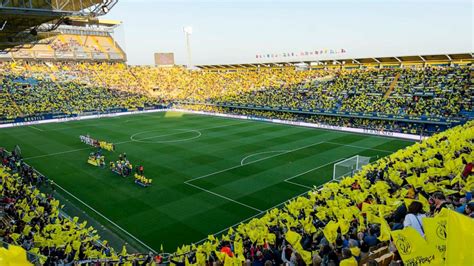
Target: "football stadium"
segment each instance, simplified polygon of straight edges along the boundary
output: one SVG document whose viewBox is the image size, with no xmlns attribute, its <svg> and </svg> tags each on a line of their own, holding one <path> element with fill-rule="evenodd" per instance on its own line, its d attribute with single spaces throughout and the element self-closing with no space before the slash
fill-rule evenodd
<svg viewBox="0 0 474 266">
<path fill-rule="evenodd" d="M 387 38 L 386 47 L 371 47 L 368 40 L 361 46 L 332 36 L 351 36 L 351 15 L 323 0 L 291 7 L 290 1 L 194 1 L 44 0 L 0 1 L 0 161 L 0 265 L 236 265 L 241 266 L 298 265 L 474 265 L 474 199 L 474 84 L 472 32 L 472 1 L 437 1 L 426 12 L 458 10 L 451 26 L 461 25 L 462 32 L 432 25 L 419 32 L 421 41 L 387 43 L 405 23 L 413 13 L 397 14 L 404 23 L 390 22 L 388 18 L 409 3 L 404 1 L 361 1 L 361 9 L 369 5 L 381 13 L 380 24 L 395 26 L 380 33 L 371 12 L 366 13 L 369 29 L 359 29 L 361 35 L 371 32 L 374 41 Z M 259 43 L 260 35 L 272 35 L 271 30 L 259 28 L 258 10 L 264 8 L 279 37 L 300 35 L 316 47 L 324 38 L 337 40 L 338 48 L 316 48 L 291 40 L 267 46 Z M 318 4 L 335 20 L 318 19 L 325 26 L 317 40 L 305 33 L 309 28 L 291 26 L 315 19 L 302 17 L 289 21 L 276 19 L 292 12 L 313 12 Z M 243 43 L 220 42 L 227 36 L 237 36 Z M 424 38 L 432 33 L 439 41 L 439 47 Z M 255 30 L 252 40 L 241 32 Z M 245 55 L 251 41 L 252 56 Z M 162 46 L 150 48 L 156 39 Z M 247 19 L 234 24 L 233 18 Z M 178 20 L 187 15 L 190 22 Z M 337 24 L 338 13 L 344 24 Z M 428 3 L 416 0 L 420 7 Z"/>
</svg>

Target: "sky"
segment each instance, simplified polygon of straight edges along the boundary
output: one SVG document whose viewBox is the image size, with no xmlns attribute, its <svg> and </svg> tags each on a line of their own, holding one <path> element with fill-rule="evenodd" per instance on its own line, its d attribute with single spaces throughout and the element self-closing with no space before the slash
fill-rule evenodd
<svg viewBox="0 0 474 266">
<path fill-rule="evenodd" d="M 474 52 L 473 21 L 473 5 L 472 0 L 290 0 L 120 0 L 105 18 L 119 20 L 124 23 L 116 30 L 115 37 L 126 51 L 129 65 L 153 65 L 155 52 L 174 52 L 176 64 L 187 64 L 186 42 L 183 30 L 183 26 L 191 26 L 193 30 L 190 40 L 193 65 L 214 64 L 229 64 L 263 62 L 351 58 Z M 283 57 L 288 54 L 295 53 L 290 57 Z M 309 54 L 301 55 L 301 51 Z"/>
</svg>

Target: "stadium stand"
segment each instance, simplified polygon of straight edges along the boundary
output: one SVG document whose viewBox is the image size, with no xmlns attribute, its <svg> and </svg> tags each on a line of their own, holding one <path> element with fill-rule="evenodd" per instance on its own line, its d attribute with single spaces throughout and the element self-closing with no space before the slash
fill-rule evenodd
<svg viewBox="0 0 474 266">
<path fill-rule="evenodd" d="M 412 69 L 408 68 L 398 69 L 374 69 L 354 70 L 333 72 L 322 78 L 309 79 L 296 85 L 287 86 L 288 82 L 276 88 L 263 88 L 249 92 L 231 93 L 204 101 L 191 101 L 193 109 L 199 109 L 199 104 L 217 107 L 213 111 L 243 114 L 252 113 L 270 118 L 275 117 L 296 120 L 324 123 L 341 126 L 351 126 L 419 134 L 423 133 L 429 135 L 446 127 L 434 126 L 426 127 L 421 124 L 416 125 L 416 120 L 409 123 L 401 121 L 364 119 L 364 116 L 394 117 L 423 117 L 430 120 L 466 118 L 472 110 L 472 87 L 470 86 L 471 72 L 469 67 L 432 67 L 434 68 Z M 301 111 L 311 111 L 316 110 L 323 113 L 333 113 L 337 117 L 301 115 Z M 265 109 L 269 109 L 277 112 L 260 112 Z M 296 112 L 288 112 L 288 110 L 300 111 Z M 205 110 L 213 110 L 212 107 Z"/>
<path fill-rule="evenodd" d="M 348 67 L 344 68 L 315 67 L 301 72 L 294 67 L 270 67 L 217 70 L 203 67 L 201 71 L 191 71 L 181 67 L 162 68 L 126 66 L 121 60 L 100 62 L 104 53 L 104 59 L 111 59 L 111 36 L 63 34 L 48 46 L 50 60 L 62 57 L 68 61 L 24 60 L 0 62 L 0 119 L 6 122 L 21 118 L 33 118 L 48 114 L 83 114 L 152 108 L 164 103 L 187 109 L 335 125 L 428 135 L 444 131 L 369 165 L 352 178 L 346 178 L 338 183 L 329 183 L 289 202 L 281 209 L 273 209 L 262 216 L 230 230 L 221 237 L 210 236 L 208 240 L 198 245 L 185 245 L 171 255 L 171 261 L 177 265 L 240 265 L 244 263 L 257 265 L 290 263 L 294 265 L 339 263 L 343 265 L 365 264 L 374 260 L 385 266 L 392 261 L 410 260 L 399 252 L 400 246 L 389 244 L 405 226 L 419 229 L 412 218 L 422 219 L 425 214 L 432 216 L 440 212 L 442 207 L 455 210 L 472 217 L 474 206 L 469 202 L 474 186 L 472 169 L 474 136 L 473 121 L 447 130 L 451 126 L 464 123 L 473 117 L 471 65 L 416 66 L 399 68 Z M 2 221 L 5 226 L 1 236 L 4 242 L 22 247 L 42 263 L 69 263 L 75 261 L 152 261 L 153 255 L 128 255 L 126 251 L 116 252 L 105 241 L 101 241 L 93 228 L 62 215 L 59 201 L 37 190 L 44 180 L 18 156 L 2 151 L 2 166 L 0 170 L 3 204 Z M 445 255 L 435 254 L 434 259 L 445 259 L 454 263 L 461 262 L 448 251 Z"/>
<path fill-rule="evenodd" d="M 145 95 L 134 92 L 128 92 L 101 87 L 78 83 L 72 81 L 58 83 L 55 78 L 47 75 L 32 77 L 9 75 L 2 76 L 0 83 L 2 88 L 0 96 L 0 108 L 3 119 L 11 119 L 19 116 L 26 117 L 35 116 L 49 113 L 62 114 L 76 114 L 97 111 L 103 112 L 108 110 L 122 108 L 132 109 L 141 107 L 150 106 L 154 104 L 153 100 Z"/>
<path fill-rule="evenodd" d="M 106 240 L 101 241 L 97 231 L 91 226 L 87 227 L 87 221 L 80 222 L 78 217 L 71 218 L 62 211 L 63 205 L 50 194 L 46 194 L 40 191 L 40 187 L 44 187 L 49 183 L 54 188 L 54 183 L 48 181 L 32 167 L 26 164 L 18 153 L 10 153 L 0 147 L 0 155 L 2 163 L 0 167 L 1 189 L 1 218 L 2 229 L 0 233 L 3 243 L 22 247 L 28 252 L 30 261 L 42 265 L 67 265 L 75 261 L 84 263 L 101 260 L 109 262 L 128 261 L 151 261 L 153 257 L 146 255 L 129 255 L 124 247 L 120 253 L 115 251 Z"/>
<path fill-rule="evenodd" d="M 45 37 L 37 44 L 33 46 L 11 51 L 0 55 L 0 60 L 78 60 L 118 62 L 122 62 L 126 61 L 126 54 L 112 36 L 115 29 L 120 26 L 120 22 L 112 20 L 98 20 L 94 26 L 87 26 L 87 23 L 79 18 L 69 19 L 69 24 L 74 24 L 74 26 L 62 25 L 50 33 L 51 37 Z"/>
<path fill-rule="evenodd" d="M 458 115 L 461 110 L 468 110 L 472 107 L 470 99 L 465 99 L 469 94 L 466 84 L 469 82 L 470 72 L 469 68 L 447 67 L 443 68 L 403 69 L 360 70 L 336 73 L 323 80 L 311 80 L 307 82 L 298 84 L 289 88 L 271 88 L 255 91 L 251 93 L 241 93 L 219 99 L 215 101 L 236 104 L 252 104 L 273 107 L 299 108 L 306 109 L 327 109 L 339 111 L 358 112 L 372 112 L 401 115 L 421 115 L 439 117 L 453 117 Z M 401 76 L 388 96 L 385 95 L 396 76 Z"/>
<path fill-rule="evenodd" d="M 415 228 L 417 234 L 427 235 L 428 240 L 437 232 L 429 230 L 428 223 L 423 217 L 438 217 L 439 213 L 448 213 L 455 216 L 459 215 L 447 209 L 473 217 L 474 204 L 469 202 L 474 185 L 474 177 L 471 163 L 474 158 L 472 149 L 474 142 L 474 123 L 470 122 L 466 124 L 435 135 L 422 142 L 408 147 L 363 168 L 361 172 L 352 177 L 346 177 L 338 183 L 327 183 L 321 189 L 308 192 L 306 196 L 296 198 L 287 203 L 282 209 L 272 209 L 259 218 L 255 218 L 246 223 L 230 229 L 220 238 L 210 236 L 203 244 L 182 246 L 174 253 L 171 261 L 178 265 L 204 265 L 210 262 L 216 265 L 279 265 L 288 263 L 292 265 L 363 265 L 374 260 L 381 265 L 388 265 L 392 261 L 400 261 L 416 263 L 421 258 L 406 255 L 398 249 L 406 247 L 397 241 L 389 242 L 397 237 L 397 232 L 401 234 L 411 230 L 405 228 Z M 420 255 L 434 264 L 444 260 L 447 265 L 461 265 L 473 261 L 468 249 L 453 245 L 444 252 L 437 253 L 427 248 Z M 462 239 L 462 234 L 470 234 L 465 231 L 459 235 L 447 235 L 455 239 Z M 472 228 L 474 220 L 466 219 L 466 228 Z M 448 226 L 448 230 L 455 230 L 455 225 Z"/>
<path fill-rule="evenodd" d="M 40 0 L 30 1 L 8 1 L 0 1 L 0 11 L 2 22 L 2 26 L 0 32 L 0 51 L 17 51 L 30 48 L 36 44 L 49 42 L 49 38 L 58 34 L 58 32 L 53 32 L 62 24 L 71 24 L 74 17 L 76 20 L 91 21 L 102 15 L 106 14 L 117 2 L 117 0 L 109 0 L 105 1 L 97 0 L 79 0 L 57 1 Z"/>
<path fill-rule="evenodd" d="M 69 83 L 82 84 L 96 88 L 102 87 L 134 94 L 146 95 L 149 99 L 142 98 L 141 103 L 123 103 L 123 95 L 116 96 L 122 99 L 121 103 L 107 103 L 106 108 L 144 106 L 143 102 L 168 102 L 185 109 L 200 110 L 320 123 L 338 126 L 361 127 L 367 129 L 429 135 L 461 123 L 473 117 L 472 74 L 470 65 L 392 68 L 340 69 L 318 69 L 299 71 L 293 67 L 281 68 L 262 68 L 251 70 L 225 71 L 192 71 L 179 67 L 166 68 L 144 67 L 129 67 L 122 63 L 69 62 L 59 63 L 38 62 L 18 63 L 4 63 L 3 67 L 4 85 L 10 92 L 20 88 L 11 81 L 37 79 L 53 81 L 52 88 L 73 86 Z M 12 99 L 7 91 L 3 91 L 3 102 L 15 102 L 9 105 L 8 117 L 31 115 L 47 112 L 58 112 L 54 108 L 24 111 L 29 103 L 29 99 Z M 65 48 L 59 44 L 55 49 L 65 52 L 79 42 L 74 38 L 70 37 Z M 81 107 L 73 112 L 90 110 L 98 107 L 93 105 L 88 108 Z M 89 51 L 98 46 L 79 46 Z M 35 87 L 47 87 L 44 82 L 39 82 Z M 58 90 L 72 94 L 75 90 Z M 105 46 L 101 45 L 96 48 L 101 51 Z M 78 96 L 73 94 L 62 99 Z M 104 100 L 109 96 L 99 97 Z"/>
<path fill-rule="evenodd" d="M 470 217 L 474 216 L 474 205 L 469 201 L 474 187 L 474 174 L 468 163 L 473 161 L 474 123 L 469 122 L 463 126 L 459 126 L 436 135 L 421 142 L 408 147 L 365 167 L 355 176 L 342 179 L 339 183 L 327 183 L 321 189 L 311 191 L 305 196 L 292 199 L 281 209 L 276 208 L 267 212 L 260 218 L 256 218 L 229 230 L 220 239 L 213 236 L 200 245 L 185 245 L 172 254 L 171 262 L 177 265 L 206 265 L 212 262 L 216 265 L 267 264 L 291 263 L 297 265 L 329 263 L 334 262 L 343 265 L 356 265 L 375 260 L 386 266 L 391 260 L 400 260 L 399 246 L 389 245 L 390 236 L 395 237 L 393 231 L 411 226 L 420 232 L 420 227 L 413 223 L 413 217 L 423 218 L 425 212 L 431 215 L 443 212 L 443 208 L 454 210 Z M 4 242 L 21 246 L 43 263 L 68 263 L 74 261 L 151 261 L 154 257 L 146 255 L 128 255 L 124 249 L 119 255 L 104 241 L 100 241 L 96 231 L 85 222 L 79 223 L 77 218 L 69 219 L 62 215 L 60 202 L 39 191 L 38 186 L 45 182 L 44 178 L 22 161 L 21 157 L 15 152 L 11 154 L 2 149 L 2 166 L 0 170 L 2 198 L 2 223 L 8 226 L 0 233 Z M 448 249 L 444 255 L 436 254 L 436 259 L 444 258 L 451 263 L 461 263 L 463 258 L 456 254 L 470 251 L 456 247 L 455 251 Z M 423 234 L 429 233 L 423 219 Z"/>
</svg>

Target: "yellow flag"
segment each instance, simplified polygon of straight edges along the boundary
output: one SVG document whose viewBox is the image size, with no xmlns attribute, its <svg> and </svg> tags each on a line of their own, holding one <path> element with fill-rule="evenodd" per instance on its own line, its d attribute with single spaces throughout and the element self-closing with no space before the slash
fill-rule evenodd
<svg viewBox="0 0 474 266">
<path fill-rule="evenodd" d="M 428 244 L 422 236 L 412 227 L 407 227 L 402 230 L 397 230 L 391 232 L 394 242 L 405 265 L 440 265 L 440 258 L 436 257 L 437 253 L 434 247 Z"/>
<path fill-rule="evenodd" d="M 390 227 L 387 222 L 383 217 L 380 217 L 379 220 L 381 225 L 380 230 L 380 235 L 378 238 L 381 242 L 388 241 L 390 240 Z"/>
<path fill-rule="evenodd" d="M 124 245 L 120 254 L 122 256 L 126 256 L 127 255 L 127 251 L 125 245 Z"/>
<path fill-rule="evenodd" d="M 472 249 L 472 243 L 474 243 L 474 220 L 467 216 L 463 215 L 451 210 L 447 210 L 447 225 L 446 258 L 446 265 L 474 265 L 474 253 Z"/>
<path fill-rule="evenodd" d="M 350 225 L 349 221 L 344 219 L 340 219 L 338 222 L 338 225 L 341 230 L 341 234 L 345 235 L 349 230 L 350 229 Z"/>
<path fill-rule="evenodd" d="M 225 255 L 224 262 L 224 266 L 232 266 L 234 265 L 233 260 L 234 259 L 228 256 L 229 255 Z"/>
<path fill-rule="evenodd" d="M 442 259 L 445 259 L 447 233 L 446 229 L 447 221 L 447 217 L 443 217 L 438 214 L 437 216 L 430 218 L 424 217 L 422 221 L 426 239 L 429 244 L 436 247 L 437 252 Z"/>
<path fill-rule="evenodd" d="M 418 200 L 422 203 L 423 207 L 423 211 L 428 212 L 430 211 L 430 205 L 427 199 L 421 194 L 418 195 Z"/>
<path fill-rule="evenodd" d="M 301 237 L 302 236 L 295 232 L 290 230 L 290 231 L 287 232 L 285 238 L 302 257 L 304 261 L 308 264 L 311 264 L 312 257 L 310 252 L 307 251 L 303 249 L 300 243 Z"/>
<path fill-rule="evenodd" d="M 206 261 L 206 257 L 203 253 L 199 252 L 197 252 L 196 255 L 196 264 L 199 265 L 205 265 Z"/>
<path fill-rule="evenodd" d="M 287 232 L 285 238 L 288 242 L 289 243 L 293 246 L 294 246 L 300 243 L 301 237 L 302 236 L 295 232 L 290 230 L 290 231 Z"/>
<path fill-rule="evenodd" d="M 0 265 L 16 265 L 27 266 L 32 265 L 27 259 L 26 252 L 22 247 L 13 245 L 11 245 L 6 249 L 2 247 L 0 249 Z"/>
<path fill-rule="evenodd" d="M 415 201 L 421 203 L 423 207 L 423 211 L 428 212 L 429 212 L 430 208 L 429 202 L 428 202 L 426 198 L 424 198 L 420 193 L 419 198 L 419 200 L 410 199 L 406 198 L 404 200 L 405 206 L 408 208 L 411 204 L 411 203 Z"/>
<path fill-rule="evenodd" d="M 190 266 L 195 265 L 197 264 L 191 264 L 189 261 L 188 256 L 185 256 L 185 266 Z"/>
<path fill-rule="evenodd" d="M 323 231 L 324 235 L 330 244 L 331 243 L 335 243 L 335 242 L 337 238 L 337 230 L 339 226 L 337 222 L 333 221 L 331 221 L 324 227 Z"/>
<path fill-rule="evenodd" d="M 67 255 L 68 254 L 71 253 L 72 250 L 71 245 L 68 244 L 66 247 L 65 251 Z"/>
<path fill-rule="evenodd" d="M 240 241 L 234 241 L 234 252 L 236 256 L 238 255 L 242 255 L 244 254 L 244 250 L 242 240 L 238 240 Z"/>
</svg>

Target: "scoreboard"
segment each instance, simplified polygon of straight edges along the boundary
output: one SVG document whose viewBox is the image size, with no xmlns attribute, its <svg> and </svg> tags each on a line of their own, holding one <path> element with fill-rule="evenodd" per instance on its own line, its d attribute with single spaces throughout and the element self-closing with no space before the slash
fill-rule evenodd
<svg viewBox="0 0 474 266">
<path fill-rule="evenodd" d="M 173 66 L 174 64 L 174 53 L 155 53 L 154 56 L 155 65 L 158 66 Z"/>
</svg>

